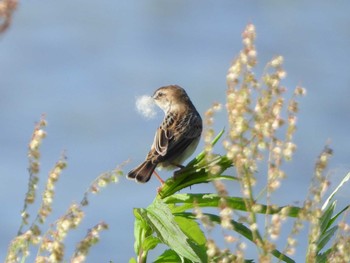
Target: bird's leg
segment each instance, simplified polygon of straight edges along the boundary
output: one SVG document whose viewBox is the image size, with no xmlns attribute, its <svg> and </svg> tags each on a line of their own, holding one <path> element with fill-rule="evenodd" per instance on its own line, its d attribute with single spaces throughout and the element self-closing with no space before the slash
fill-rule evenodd
<svg viewBox="0 0 350 263">
<path fill-rule="evenodd" d="M 154 169 L 153 173 L 160 182 L 161 184 L 161 186 L 157 187 L 157 193 L 159 193 L 161 191 L 164 184 L 164 180 L 160 177 L 156 171 Z"/>
<path fill-rule="evenodd" d="M 153 172 L 156 177 L 160 182 L 163 186 L 164 183 L 164 180 L 160 177 L 156 171 L 153 171 Z"/>
</svg>

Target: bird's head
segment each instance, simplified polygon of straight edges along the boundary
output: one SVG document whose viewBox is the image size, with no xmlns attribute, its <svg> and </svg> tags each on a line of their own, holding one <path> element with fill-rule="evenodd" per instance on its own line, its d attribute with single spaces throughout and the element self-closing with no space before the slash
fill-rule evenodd
<svg viewBox="0 0 350 263">
<path fill-rule="evenodd" d="M 179 86 L 175 85 L 168 85 L 170 86 L 165 86 L 160 88 L 156 90 L 153 96 L 152 96 L 156 104 L 166 113 L 170 111 L 179 110 L 184 106 L 190 101 L 187 94 L 185 90 Z"/>
</svg>

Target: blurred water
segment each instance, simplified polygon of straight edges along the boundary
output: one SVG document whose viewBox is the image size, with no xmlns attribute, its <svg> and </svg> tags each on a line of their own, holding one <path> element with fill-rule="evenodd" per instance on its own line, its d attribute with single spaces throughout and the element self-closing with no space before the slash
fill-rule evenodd
<svg viewBox="0 0 350 263">
<path fill-rule="evenodd" d="M 0 144 L 1 204 L 3 211 L 0 223 L 0 258 L 4 258 L 8 243 L 15 234 L 20 221 L 19 213 L 27 183 L 26 147 L 34 125 L 42 113 L 47 113 L 48 136 L 43 145 L 42 171 L 44 176 L 54 164 L 63 149 L 67 151 L 69 165 L 57 186 L 57 200 L 50 221 L 61 215 L 72 201 L 79 201 L 90 181 L 100 173 L 111 169 L 126 159 L 133 158 L 126 171 L 142 161 L 152 141 L 155 128 L 161 120 L 161 113 L 156 120 L 145 120 L 135 112 L 135 96 L 152 93 L 159 86 L 177 83 L 185 88 L 200 112 L 204 112 L 214 101 L 224 102 L 225 90 L 225 75 L 230 62 L 241 48 L 241 33 L 247 23 L 252 22 L 256 25 L 258 34 L 257 45 L 260 62 L 258 72 L 273 55 L 282 54 L 285 58 L 285 66 L 288 73 L 285 85 L 290 88 L 300 84 L 308 88 L 308 96 L 302 101 L 296 140 L 300 149 L 289 169 L 288 188 L 282 187 L 275 199 L 280 205 L 300 200 L 306 194 L 315 159 L 328 139 L 336 153 L 331 163 L 334 185 L 349 168 L 349 86 L 348 61 L 350 57 L 349 3 L 344 1 L 335 3 L 326 2 L 226 1 L 167 1 L 33 1 L 21 1 L 9 31 L 0 37 L 0 115 L 1 129 Z M 126 262 L 133 254 L 133 207 L 145 207 L 153 200 L 158 182 L 152 180 L 146 185 L 138 185 L 123 178 L 116 186 L 110 187 L 92 200 L 81 230 L 73 232 L 68 241 L 68 252 L 74 251 L 73 244 L 85 235 L 85 229 L 104 219 L 110 226 L 110 230 L 102 233 L 102 240 L 91 252 L 88 262 Z M 225 125 L 225 113 L 220 113 L 216 121 L 217 131 Z M 347 202 L 346 187 L 340 194 L 339 208 Z M 211 186 L 197 186 L 190 191 L 207 191 Z M 302 261 L 303 251 L 301 247 L 296 259 Z"/>
</svg>

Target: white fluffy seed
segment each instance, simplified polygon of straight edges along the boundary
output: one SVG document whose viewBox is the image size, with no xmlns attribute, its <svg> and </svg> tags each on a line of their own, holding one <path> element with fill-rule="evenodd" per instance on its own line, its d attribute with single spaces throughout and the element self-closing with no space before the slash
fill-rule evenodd
<svg viewBox="0 0 350 263">
<path fill-rule="evenodd" d="M 146 95 L 142 95 L 142 96 L 136 98 L 136 108 L 138 112 L 139 113 L 145 117 L 148 118 L 153 118 L 155 117 L 157 113 L 155 107 L 156 106 L 152 97 Z"/>
</svg>

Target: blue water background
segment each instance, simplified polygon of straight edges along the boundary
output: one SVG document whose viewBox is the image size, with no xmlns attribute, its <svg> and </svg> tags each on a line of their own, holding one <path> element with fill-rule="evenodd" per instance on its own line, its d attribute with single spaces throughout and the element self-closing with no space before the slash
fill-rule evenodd
<svg viewBox="0 0 350 263">
<path fill-rule="evenodd" d="M 155 120 L 145 120 L 135 110 L 135 96 L 152 93 L 156 88 L 168 84 L 179 84 L 186 89 L 200 112 L 204 112 L 215 101 L 225 103 L 226 73 L 231 62 L 241 48 L 241 34 L 247 23 L 253 22 L 257 28 L 258 72 L 262 72 L 264 66 L 273 56 L 281 54 L 285 57 L 285 65 L 288 75 L 284 83 L 291 91 L 297 84 L 306 87 L 309 94 L 301 100 L 296 139 L 298 150 L 293 162 L 286 167 L 289 177 L 273 198 L 277 205 L 298 204 L 306 196 L 317 155 L 328 141 L 334 150 L 330 171 L 331 189 L 349 169 L 350 87 L 349 61 L 350 57 L 350 3 L 346 1 L 172 1 L 168 0 L 158 1 L 81 1 L 48 1 L 26 0 L 20 2 L 10 29 L 0 37 L 0 201 L 2 213 L 0 224 L 0 260 L 5 257 L 8 244 L 17 231 L 20 220 L 19 215 L 27 185 L 27 145 L 35 123 L 44 112 L 49 124 L 47 128 L 48 135 L 42 147 L 42 177 L 39 187 L 43 188 L 46 175 L 64 149 L 68 157 L 68 166 L 57 185 L 54 211 L 48 221 L 53 221 L 65 212 L 70 203 L 79 201 L 91 181 L 102 172 L 110 170 L 127 159 L 132 159 L 125 172 L 142 161 L 152 141 L 155 129 L 161 120 L 161 112 Z M 133 207 L 145 207 L 152 202 L 159 183 L 154 179 L 144 186 L 122 178 L 118 184 L 110 186 L 92 199 L 86 210 L 86 216 L 79 230 L 72 231 L 67 240 L 67 255 L 73 253 L 75 243 L 84 237 L 86 230 L 103 219 L 111 229 L 101 234 L 102 241 L 92 249 L 87 262 L 127 262 L 133 255 Z M 346 185 L 338 196 L 338 208 L 347 204 L 350 186 Z M 295 258 L 297 262 L 304 262 L 305 242 L 301 239 Z M 215 127 L 217 131 L 226 126 L 224 111 L 217 115 Z M 189 192 L 212 191 L 212 186 L 194 186 Z M 229 190 L 232 195 L 239 195 L 239 188 L 234 183 Z M 247 249 L 247 258 L 256 258 L 254 250 Z M 162 250 L 156 250 L 150 254 L 150 260 L 154 259 Z M 279 240 L 282 248 L 285 241 L 285 232 Z M 218 230 L 218 240 L 223 240 Z M 301 235 L 306 240 L 306 230 Z M 264 178 L 264 170 L 258 175 Z"/>
</svg>

